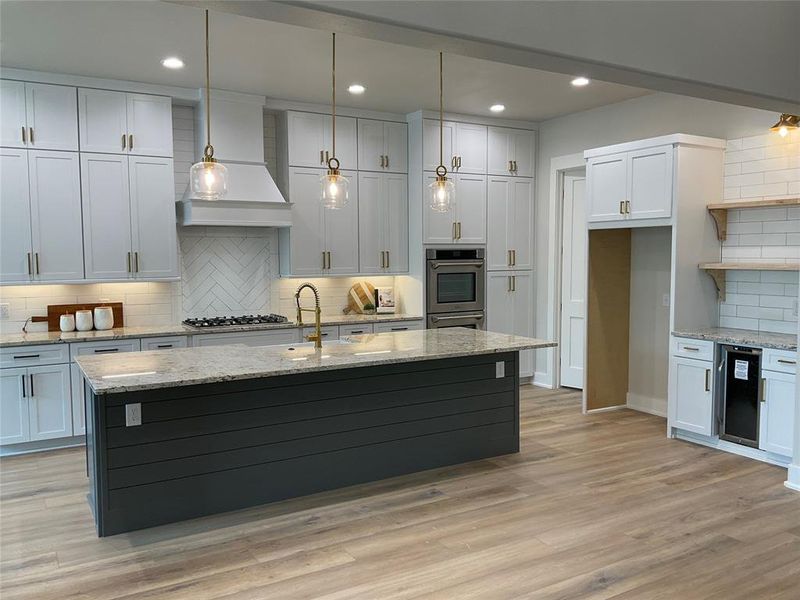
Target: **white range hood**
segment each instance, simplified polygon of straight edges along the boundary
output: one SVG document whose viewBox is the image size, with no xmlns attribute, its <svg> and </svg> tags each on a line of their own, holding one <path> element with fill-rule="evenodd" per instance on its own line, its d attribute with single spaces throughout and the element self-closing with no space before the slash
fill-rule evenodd
<svg viewBox="0 0 800 600">
<path fill-rule="evenodd" d="M 286 201 L 271 176 L 264 160 L 263 117 L 264 97 L 213 90 L 212 96 L 211 128 L 215 157 L 228 168 L 228 192 L 224 199 L 211 201 L 194 198 L 188 185 L 183 198 L 177 205 L 178 222 L 186 227 L 191 225 L 286 227 L 291 226 L 291 204 Z M 204 100 L 196 111 L 196 161 L 201 157 L 206 138 L 206 108 Z"/>
</svg>

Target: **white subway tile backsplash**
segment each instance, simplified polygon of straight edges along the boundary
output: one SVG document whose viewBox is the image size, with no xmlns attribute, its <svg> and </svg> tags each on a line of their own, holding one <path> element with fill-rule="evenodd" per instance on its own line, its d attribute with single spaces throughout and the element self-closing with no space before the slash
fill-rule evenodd
<svg viewBox="0 0 800 600">
<path fill-rule="evenodd" d="M 742 329 L 759 330 L 759 320 L 757 319 L 736 317 L 720 316 L 720 327 Z"/>
</svg>

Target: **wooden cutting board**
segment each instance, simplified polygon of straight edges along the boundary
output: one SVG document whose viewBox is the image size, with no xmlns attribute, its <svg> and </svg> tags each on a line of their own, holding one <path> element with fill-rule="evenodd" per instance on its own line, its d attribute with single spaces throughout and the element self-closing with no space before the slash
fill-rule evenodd
<svg viewBox="0 0 800 600">
<path fill-rule="evenodd" d="M 60 316 L 64 314 L 74 314 L 79 310 L 88 310 L 92 311 L 97 307 L 111 307 L 114 315 L 114 327 L 122 327 L 124 323 L 123 302 L 108 302 L 106 303 L 86 303 L 78 304 L 48 305 L 47 310 L 47 315 L 48 331 L 60 331 Z"/>
</svg>

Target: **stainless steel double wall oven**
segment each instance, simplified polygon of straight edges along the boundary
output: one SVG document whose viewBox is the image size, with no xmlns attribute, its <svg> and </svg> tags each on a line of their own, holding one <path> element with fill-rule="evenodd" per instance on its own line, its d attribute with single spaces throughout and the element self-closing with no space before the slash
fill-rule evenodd
<svg viewBox="0 0 800 600">
<path fill-rule="evenodd" d="M 486 277 L 485 252 L 484 248 L 462 249 L 427 249 L 426 254 L 427 277 L 426 284 L 426 315 L 428 328 L 463 327 L 478 329 L 485 329 L 485 299 Z"/>
</svg>

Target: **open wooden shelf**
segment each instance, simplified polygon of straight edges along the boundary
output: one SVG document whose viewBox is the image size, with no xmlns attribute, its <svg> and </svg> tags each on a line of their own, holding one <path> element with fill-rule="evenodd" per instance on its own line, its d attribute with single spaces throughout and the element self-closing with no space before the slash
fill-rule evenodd
<svg viewBox="0 0 800 600">
<path fill-rule="evenodd" d="M 800 206 L 800 197 L 784 197 L 764 200 L 757 200 L 735 201 L 711 204 L 707 206 L 708 211 L 714 219 L 716 225 L 718 238 L 720 241 L 727 239 L 727 220 L 728 210 L 737 209 L 762 208 L 796 206 Z"/>
<path fill-rule="evenodd" d="M 789 263 L 749 262 L 730 262 L 726 263 L 699 263 L 698 268 L 706 271 L 713 279 L 717 288 L 720 300 L 724 301 L 726 293 L 726 272 L 730 270 L 750 270 L 773 271 L 800 271 L 800 263 L 793 262 Z"/>
</svg>

